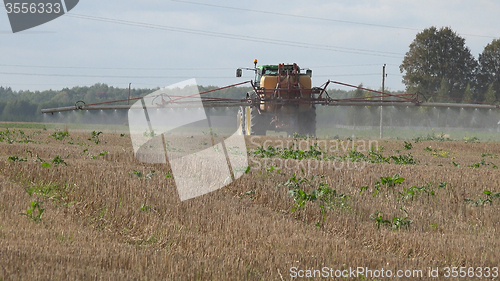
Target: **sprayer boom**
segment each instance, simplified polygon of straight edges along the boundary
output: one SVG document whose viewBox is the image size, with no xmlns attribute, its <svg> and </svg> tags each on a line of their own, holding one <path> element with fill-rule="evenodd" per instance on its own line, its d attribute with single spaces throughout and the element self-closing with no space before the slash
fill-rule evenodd
<svg viewBox="0 0 500 281">
<path fill-rule="evenodd" d="M 399 107 L 418 106 L 423 107 L 494 109 L 500 108 L 498 105 L 468 101 L 464 103 L 437 103 L 427 102 L 427 96 L 435 96 L 464 102 L 465 101 L 451 97 L 444 97 L 431 94 L 410 93 L 394 94 L 369 89 L 340 82 L 328 80 L 319 87 L 311 87 L 312 69 L 302 69 L 296 64 L 262 65 L 258 67 L 256 59 L 254 68 L 239 68 L 236 72 L 236 77 L 241 77 L 243 69 L 250 70 L 255 73 L 255 80 L 238 83 L 188 96 L 176 96 L 162 90 L 144 97 L 90 104 L 79 101 L 73 106 L 46 109 L 42 109 L 41 113 L 51 113 L 81 110 L 118 110 L 141 109 L 168 108 L 184 108 L 201 107 L 205 108 L 226 107 L 239 107 L 237 118 L 238 124 L 244 134 L 250 135 L 257 134 L 265 134 L 267 130 L 284 131 L 290 134 L 311 135 L 316 135 L 316 106 L 364 106 L 380 107 L 384 106 Z M 372 96 L 355 97 L 336 99 L 332 98 L 328 95 L 327 88 L 330 83 L 371 92 Z M 205 94 L 225 89 L 250 83 L 252 90 L 246 94 L 246 97 L 238 99 L 232 98 L 209 97 Z M 142 100 L 130 106 L 129 102 L 138 100 Z"/>
</svg>

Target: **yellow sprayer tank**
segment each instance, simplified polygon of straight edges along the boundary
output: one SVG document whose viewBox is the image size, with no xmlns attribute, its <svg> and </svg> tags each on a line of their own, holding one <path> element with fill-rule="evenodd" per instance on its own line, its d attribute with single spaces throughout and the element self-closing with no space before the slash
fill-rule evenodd
<svg viewBox="0 0 500 281">
<path fill-rule="evenodd" d="M 271 90 L 278 88 L 287 88 L 289 81 L 288 83 L 287 79 L 291 79 L 290 83 L 295 83 L 295 76 L 282 76 L 278 86 L 278 76 L 264 75 L 260 81 L 260 87 L 265 89 L 264 93 L 266 99 L 272 97 L 273 91 Z M 302 89 L 311 89 L 312 84 L 311 77 L 305 74 L 299 74 L 299 87 Z M 261 104 L 259 109 L 266 111 L 272 111 L 276 108 L 274 104 Z M 301 112 L 306 111 L 310 109 L 310 104 L 299 104 L 299 111 Z M 303 98 L 310 98 L 310 93 L 305 93 Z M 294 109 L 283 108 L 282 110 L 285 112 L 291 110 L 293 111 Z"/>
<path fill-rule="evenodd" d="M 262 76 L 260 83 L 260 87 L 267 89 L 274 89 L 277 87 L 278 81 L 278 76 L 270 76 L 264 75 L 266 76 Z M 300 88 L 305 89 L 311 89 L 311 85 L 312 85 L 311 79 L 308 75 L 302 74 L 299 77 L 299 82 Z M 283 76 L 280 85 L 282 88 L 286 88 L 287 83 L 286 78 L 286 76 Z M 291 81 L 289 82 L 295 83 L 295 77 L 291 76 L 290 77 Z"/>
</svg>

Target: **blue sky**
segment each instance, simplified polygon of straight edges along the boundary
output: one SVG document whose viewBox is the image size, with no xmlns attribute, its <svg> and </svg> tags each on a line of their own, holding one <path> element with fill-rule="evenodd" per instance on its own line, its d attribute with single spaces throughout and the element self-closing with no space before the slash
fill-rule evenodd
<svg viewBox="0 0 500 281">
<path fill-rule="evenodd" d="M 393 90 L 404 90 L 399 67 L 408 48 L 417 33 L 431 26 L 441 27 L 448 26 L 466 39 L 466 43 L 476 58 L 487 44 L 500 35 L 499 1 L 456 1 L 411 1 L 391 0 L 369 1 L 223 1 L 175 0 L 109 1 L 82 0 L 70 13 L 48 23 L 21 33 L 12 34 L 6 13 L 0 13 L 0 86 L 10 86 L 17 90 L 42 90 L 105 83 L 124 88 L 131 82 L 133 87 L 162 87 L 191 78 L 196 78 L 199 84 L 222 86 L 253 78 L 250 72 L 245 73 L 243 79 L 235 77 L 235 68 L 252 66 L 255 57 L 263 64 L 289 63 L 296 62 L 301 66 L 313 69 L 313 84 L 318 86 L 329 79 L 357 85 L 362 83 L 369 88 L 381 88 L 382 65 L 387 64 L 386 88 Z"/>
</svg>

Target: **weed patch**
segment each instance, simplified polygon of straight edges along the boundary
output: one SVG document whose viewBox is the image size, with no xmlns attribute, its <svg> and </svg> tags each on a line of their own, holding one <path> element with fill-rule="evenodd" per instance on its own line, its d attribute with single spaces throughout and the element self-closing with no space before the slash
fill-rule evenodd
<svg viewBox="0 0 500 281">
<path fill-rule="evenodd" d="M 69 133 L 67 132 L 55 131 L 57 132 L 55 132 L 51 135 L 50 136 L 57 140 L 63 140 L 67 137 L 69 137 Z"/>
<path fill-rule="evenodd" d="M 380 180 L 375 183 L 374 188 L 371 195 L 375 196 L 379 194 L 384 186 L 388 189 L 400 184 L 404 182 L 405 178 L 400 177 L 398 173 L 393 176 L 384 177 L 380 177 Z M 361 193 L 362 195 L 363 191 L 368 190 L 368 186 L 364 186 L 360 188 L 360 195 Z"/>
<path fill-rule="evenodd" d="M 427 134 L 427 136 L 420 136 L 412 139 L 417 143 L 423 141 L 441 141 L 439 142 L 446 141 L 453 141 L 448 136 L 443 133 L 437 135 L 431 134 Z"/>
<path fill-rule="evenodd" d="M 0 131 L 0 142 L 5 142 L 9 144 L 20 143 L 39 143 L 41 142 L 36 142 L 30 138 L 32 138 L 32 136 L 25 134 L 25 132 L 21 130 L 11 130 L 7 129 L 3 131 Z"/>
<path fill-rule="evenodd" d="M 30 204 L 30 205 L 26 211 L 26 213 L 20 213 L 20 215 L 22 215 L 27 216 L 30 221 L 38 222 L 42 220 L 42 215 L 45 209 L 42 208 L 41 205 L 43 202 L 36 201 L 32 201 Z"/>
<path fill-rule="evenodd" d="M 483 193 L 488 197 L 484 198 L 480 198 L 480 196 L 477 200 L 473 201 L 475 200 L 468 198 L 464 199 L 464 200 L 466 203 L 471 205 L 477 207 L 483 206 L 488 203 L 491 205 L 493 204 L 493 200 L 495 199 L 499 199 L 500 197 L 500 192 L 496 192 L 494 193 L 488 190 L 484 190 Z"/>
<path fill-rule="evenodd" d="M 472 136 L 470 137 L 466 136 L 462 139 L 466 142 L 464 143 L 474 142 L 472 143 L 477 142 L 481 141 L 478 139 L 480 138 L 474 137 L 476 136 Z"/>
<path fill-rule="evenodd" d="M 312 176 L 312 178 L 298 177 L 294 173 L 285 183 L 281 183 L 278 185 L 283 185 L 289 188 L 288 194 L 294 199 L 294 205 L 291 210 L 292 213 L 306 208 L 307 202 L 316 203 L 313 205 L 319 207 L 319 211 L 322 218 L 322 222 L 317 222 L 315 226 L 321 226 L 324 222 L 327 209 L 328 210 L 332 210 L 335 208 L 347 210 L 351 208 L 348 203 L 349 197 L 345 194 L 340 193 L 332 189 L 323 181 L 316 182 L 316 179 L 324 179 L 323 175 Z"/>
<path fill-rule="evenodd" d="M 413 147 L 411 143 L 406 141 L 404 141 L 404 146 L 403 144 L 404 149 L 409 150 L 411 150 Z"/>
<path fill-rule="evenodd" d="M 27 158 L 20 157 L 16 155 L 14 156 L 9 156 L 7 160 L 9 161 L 16 162 L 27 162 Z"/>
<path fill-rule="evenodd" d="M 276 148 L 272 146 L 265 148 L 261 146 L 256 149 L 252 154 L 257 157 L 264 158 L 278 157 L 284 159 L 294 159 L 298 160 L 309 159 L 315 159 L 320 160 L 323 153 L 316 145 L 311 145 L 308 150 L 304 150 L 296 149 L 293 145 L 288 148 Z"/>
<path fill-rule="evenodd" d="M 405 216 L 403 217 L 393 216 L 392 220 L 385 219 L 382 212 L 377 210 L 377 211 L 370 216 L 370 217 L 375 223 L 378 229 L 380 229 L 380 226 L 386 226 L 391 228 L 396 231 L 401 229 L 404 228 L 408 229 L 413 221 L 409 219 L 407 215 L 407 211 L 401 208 L 400 210 L 404 212 Z"/>
<path fill-rule="evenodd" d="M 493 169 L 497 169 L 498 167 L 493 163 L 492 162 L 488 163 L 483 159 L 480 160 L 482 161 L 468 165 L 468 167 L 473 168 L 478 168 L 482 166 L 490 166 L 490 164 Z"/>
<path fill-rule="evenodd" d="M 99 132 L 93 131 L 91 134 L 91 138 L 88 138 L 89 141 L 93 141 L 95 144 L 99 144 L 101 141 L 99 137 L 102 133 L 100 130 Z"/>
</svg>

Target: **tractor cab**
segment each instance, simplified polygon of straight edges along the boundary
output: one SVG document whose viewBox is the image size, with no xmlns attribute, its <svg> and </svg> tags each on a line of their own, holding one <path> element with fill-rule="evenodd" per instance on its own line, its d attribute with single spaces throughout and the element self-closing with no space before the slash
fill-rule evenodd
<svg viewBox="0 0 500 281">
<path fill-rule="evenodd" d="M 255 76 L 254 85 L 258 88 L 264 87 L 263 83 L 262 78 L 269 76 L 280 77 L 288 77 L 293 76 L 297 78 L 300 76 L 309 76 L 309 81 L 312 76 L 312 69 L 305 69 L 306 71 L 305 73 L 301 73 L 300 67 L 296 64 L 283 64 L 283 63 L 276 65 L 263 65 L 257 66 L 257 60 L 254 60 L 255 68 L 238 68 L 236 74 L 237 78 L 242 76 L 242 69 L 251 70 L 255 71 Z M 273 78 L 273 80 L 277 78 Z"/>
<path fill-rule="evenodd" d="M 288 77 L 293 76 L 297 77 L 301 75 L 307 75 L 302 73 L 300 67 L 296 64 L 280 64 L 278 65 L 262 65 L 257 67 L 255 73 L 255 82 L 257 87 L 264 87 L 265 83 L 263 83 L 262 79 L 268 76 L 277 77 Z M 313 72 L 311 70 L 307 70 L 308 77 Z M 272 78 L 273 82 L 277 78 Z"/>
</svg>

